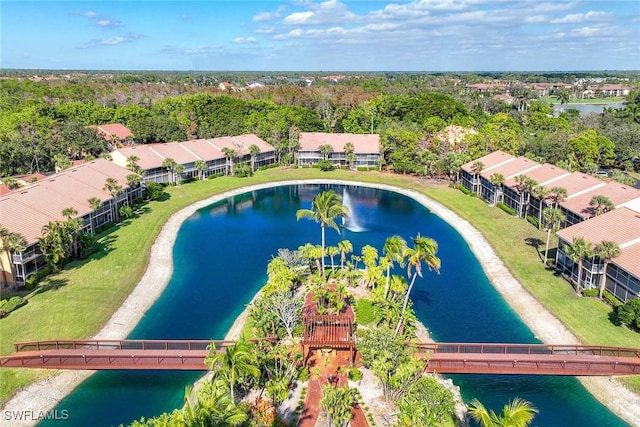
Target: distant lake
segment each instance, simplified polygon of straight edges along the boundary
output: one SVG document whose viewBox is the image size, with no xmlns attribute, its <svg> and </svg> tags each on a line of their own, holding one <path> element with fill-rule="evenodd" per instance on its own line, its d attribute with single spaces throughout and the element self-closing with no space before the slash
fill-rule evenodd
<svg viewBox="0 0 640 427">
<path fill-rule="evenodd" d="M 586 115 L 590 113 L 595 113 L 600 114 L 605 107 L 610 108 L 623 108 L 625 104 L 621 103 L 612 103 L 590 104 L 575 104 L 569 103 L 563 105 L 562 108 L 565 112 L 568 109 L 574 109 L 579 110 L 582 116 Z M 554 112 L 556 116 L 559 113 L 561 108 L 560 104 L 554 104 Z"/>
</svg>

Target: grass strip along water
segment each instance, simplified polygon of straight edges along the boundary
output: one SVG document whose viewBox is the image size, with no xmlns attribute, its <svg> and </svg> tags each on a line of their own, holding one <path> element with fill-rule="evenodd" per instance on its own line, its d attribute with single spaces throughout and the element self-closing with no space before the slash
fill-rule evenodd
<svg viewBox="0 0 640 427">
<path fill-rule="evenodd" d="M 191 204 L 214 195 L 246 186 L 287 180 L 328 179 L 348 180 L 390 185 L 417 191 L 441 203 L 469 222 L 483 234 L 511 272 L 535 298 L 554 314 L 584 343 L 633 347 L 640 347 L 640 335 L 623 327 L 614 326 L 609 319 L 610 308 L 596 299 L 577 297 L 569 285 L 540 262 L 540 250 L 544 250 L 545 233 L 536 229 L 524 220 L 512 217 L 477 198 L 468 196 L 443 184 L 434 184 L 412 177 L 385 173 L 344 171 L 322 172 L 316 169 L 305 168 L 301 169 L 279 168 L 259 172 L 248 178 L 224 177 L 166 188 L 167 200 L 151 202 L 142 206 L 136 216 L 109 230 L 98 238 L 102 249 L 88 259 L 71 263 L 61 273 L 46 277 L 28 297 L 29 303 L 0 321 L 0 354 L 10 354 L 13 350 L 12 343 L 17 341 L 40 340 L 60 338 L 75 339 L 90 337 L 99 331 L 123 302 L 144 274 L 152 246 L 163 225 L 172 214 Z M 51 374 L 46 371 L 2 369 L 0 373 L 0 399 L 3 404 L 20 389 Z M 623 381 L 637 392 L 640 392 L 640 378 L 632 377 Z"/>
</svg>

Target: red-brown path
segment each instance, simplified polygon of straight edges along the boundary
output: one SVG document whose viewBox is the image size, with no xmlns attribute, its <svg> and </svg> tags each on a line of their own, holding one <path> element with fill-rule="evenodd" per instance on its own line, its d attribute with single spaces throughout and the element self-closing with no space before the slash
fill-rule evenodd
<svg viewBox="0 0 640 427">
<path fill-rule="evenodd" d="M 338 351 L 336 355 L 318 356 L 316 352 L 309 357 L 307 365 L 311 371 L 315 373 L 319 370 L 318 376 L 310 379 L 308 383 L 306 397 L 303 410 L 300 415 L 298 427 L 315 427 L 317 421 L 320 414 L 320 403 L 322 399 L 322 388 L 329 383 L 329 377 L 333 376 L 333 382 L 337 387 L 347 385 L 347 378 L 346 374 L 338 374 L 338 368 L 341 366 L 349 368 L 349 351 Z M 350 423 L 351 427 L 369 427 L 365 414 L 358 404 L 352 411 L 353 417 Z"/>
</svg>

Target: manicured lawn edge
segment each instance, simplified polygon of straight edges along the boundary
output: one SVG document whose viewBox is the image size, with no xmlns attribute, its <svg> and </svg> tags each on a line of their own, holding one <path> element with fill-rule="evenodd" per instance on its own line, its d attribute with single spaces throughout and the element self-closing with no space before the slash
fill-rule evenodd
<svg viewBox="0 0 640 427">
<path fill-rule="evenodd" d="M 640 347 L 640 335 L 624 328 L 616 327 L 608 321 L 609 308 L 601 302 L 576 296 L 566 282 L 546 269 L 538 259 L 538 249 L 531 245 L 537 240 L 544 242 L 546 234 L 537 230 L 525 221 L 511 217 L 498 209 L 492 208 L 482 201 L 441 185 L 428 184 L 414 177 L 374 172 L 335 171 L 323 172 L 310 168 L 300 169 L 278 168 L 259 172 L 251 178 L 226 177 L 191 183 L 167 189 L 169 199 L 162 202 L 152 202 L 144 206 L 139 217 L 125 222 L 99 239 L 106 249 L 86 260 L 70 264 L 63 272 L 45 279 L 38 290 L 30 295 L 28 304 L 0 321 L 0 354 L 10 354 L 13 350 L 12 342 L 61 338 L 74 339 L 89 337 L 98 332 L 127 297 L 143 275 L 152 245 L 162 226 L 173 213 L 191 204 L 216 194 L 245 186 L 278 181 L 313 179 L 339 179 L 392 185 L 417 191 L 441 203 L 475 226 L 487 239 L 512 273 L 528 291 L 552 312 L 577 336 L 585 343 L 636 347 Z M 19 389 L 50 374 L 46 371 L 0 369 L 0 400 L 3 404 Z M 640 391 L 640 377 L 630 379 L 626 382 Z"/>
</svg>

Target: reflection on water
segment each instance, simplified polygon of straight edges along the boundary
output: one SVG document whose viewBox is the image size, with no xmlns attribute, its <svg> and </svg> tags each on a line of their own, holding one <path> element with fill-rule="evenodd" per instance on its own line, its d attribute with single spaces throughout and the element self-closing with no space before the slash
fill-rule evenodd
<svg viewBox="0 0 640 427">
<path fill-rule="evenodd" d="M 624 104 L 620 103 L 591 104 L 573 104 L 569 103 L 561 106 L 560 104 L 554 104 L 554 112 L 556 116 L 562 111 L 566 111 L 569 109 L 575 109 L 579 111 L 582 116 L 592 113 L 596 113 L 599 114 L 603 112 L 604 108 L 624 108 Z"/>
</svg>

